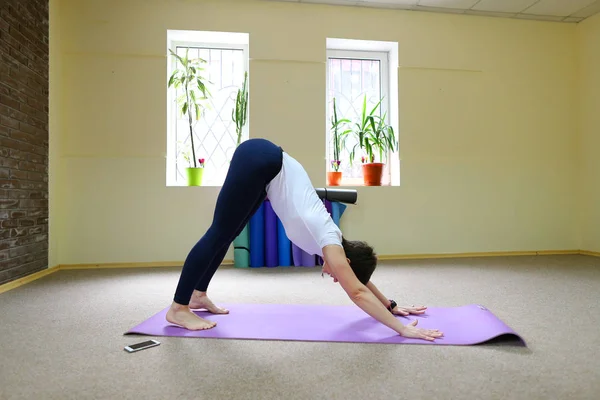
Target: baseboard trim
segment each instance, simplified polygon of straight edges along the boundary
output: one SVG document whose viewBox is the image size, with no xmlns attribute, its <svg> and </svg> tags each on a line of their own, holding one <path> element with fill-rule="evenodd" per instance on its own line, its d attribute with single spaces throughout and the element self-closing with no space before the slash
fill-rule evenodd
<svg viewBox="0 0 600 400">
<path fill-rule="evenodd" d="M 34 273 L 7 283 L 0 285 L 0 294 L 8 291 L 15 288 L 19 287 L 36 280 L 53 273 L 59 270 L 59 266 L 54 266 Z"/>
<path fill-rule="evenodd" d="M 185 261 L 170 261 L 168 262 L 140 262 L 118 263 L 103 263 L 81 264 L 62 264 L 58 267 L 62 270 L 70 270 L 93 269 L 114 269 L 137 268 L 145 268 L 168 267 L 182 267 Z M 234 260 L 225 260 L 220 264 L 224 266 L 234 265 Z"/>
<path fill-rule="evenodd" d="M 21 286 L 36 280 L 60 270 L 110 269 L 141 268 L 170 267 L 181 267 L 184 261 L 174 261 L 172 262 L 147 262 L 113 263 L 73 264 L 65 264 L 57 265 L 7 283 L 0 285 L 0 294 Z M 490 257 L 523 256 L 556 255 L 583 255 L 596 257 L 600 257 L 600 252 L 584 250 L 542 250 L 538 251 L 517 251 L 495 252 L 450 253 L 440 254 L 413 254 L 391 255 L 380 255 L 377 259 L 386 261 L 403 260 L 455 258 Z M 222 262 L 221 266 L 234 266 L 234 260 L 227 259 Z"/>
<path fill-rule="evenodd" d="M 61 264 L 58 269 L 65 270 L 72 270 L 95 269 L 113 269 L 136 268 L 143 268 L 166 267 L 181 267 L 183 264 L 183 262 L 132 262 L 128 263 L 102 263 L 80 264 Z"/>
<path fill-rule="evenodd" d="M 488 257 L 524 256 L 551 255 L 571 255 L 581 254 L 581 250 L 543 250 L 539 251 L 516 251 L 494 252 L 481 252 L 459 253 L 444 253 L 422 254 L 389 255 L 382 255 L 378 256 L 378 260 L 400 260 L 423 259 L 459 258 Z"/>
</svg>

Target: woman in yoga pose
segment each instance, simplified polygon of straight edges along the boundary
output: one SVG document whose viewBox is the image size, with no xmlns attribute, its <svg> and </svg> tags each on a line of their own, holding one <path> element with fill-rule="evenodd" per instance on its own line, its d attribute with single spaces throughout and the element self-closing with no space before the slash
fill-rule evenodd
<svg viewBox="0 0 600 400">
<path fill-rule="evenodd" d="M 403 336 L 431 340 L 443 336 L 438 330 L 416 328 L 416 321 L 404 326 L 394 315 L 423 314 L 426 307 L 398 307 L 395 302 L 387 299 L 370 280 L 377 264 L 377 258 L 372 247 L 364 242 L 346 240 L 330 216 L 301 164 L 280 147 L 265 139 L 249 139 L 238 146 L 232 158 L 226 179 L 218 196 L 211 226 L 200 240 L 192 248 L 185 261 L 171 306 L 166 315 L 167 321 L 190 330 L 212 329 L 217 323 L 201 318 L 190 310 L 203 308 L 212 313 L 224 314 L 229 312 L 213 304 L 206 294 L 210 282 L 232 242 L 241 232 L 263 201 L 268 197 L 275 212 L 280 219 L 289 239 L 304 251 L 321 256 L 325 262 L 321 270 L 332 277 L 343 289 L 354 303 L 369 315 Z"/>
</svg>

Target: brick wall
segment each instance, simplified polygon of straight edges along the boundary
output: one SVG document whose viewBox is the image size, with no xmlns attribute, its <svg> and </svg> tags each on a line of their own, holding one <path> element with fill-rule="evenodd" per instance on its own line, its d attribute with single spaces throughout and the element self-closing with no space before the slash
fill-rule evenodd
<svg viewBox="0 0 600 400">
<path fill-rule="evenodd" d="M 48 267 L 48 125 L 49 49 L 48 0 L 0 0 L 0 284 L 4 283 Z"/>
</svg>

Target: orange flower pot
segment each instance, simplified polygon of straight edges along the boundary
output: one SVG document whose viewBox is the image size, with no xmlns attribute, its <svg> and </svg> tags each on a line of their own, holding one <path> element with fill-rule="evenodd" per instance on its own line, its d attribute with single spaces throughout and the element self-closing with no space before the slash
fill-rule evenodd
<svg viewBox="0 0 600 400">
<path fill-rule="evenodd" d="M 364 185 L 367 186 L 381 186 L 384 163 L 366 163 L 362 165 Z"/>
<path fill-rule="evenodd" d="M 339 186 L 342 178 L 342 172 L 338 171 L 328 171 L 327 174 L 328 185 L 331 186 Z"/>
</svg>

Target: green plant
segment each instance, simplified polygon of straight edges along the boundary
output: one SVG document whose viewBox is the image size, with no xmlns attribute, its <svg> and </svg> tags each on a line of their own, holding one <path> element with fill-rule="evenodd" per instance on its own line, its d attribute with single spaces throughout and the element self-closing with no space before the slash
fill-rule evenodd
<svg viewBox="0 0 600 400">
<path fill-rule="evenodd" d="M 169 48 L 170 53 L 176 58 L 181 68 L 176 68 L 171 75 L 168 82 L 168 88 L 174 87 L 176 89 L 183 88 L 183 93 L 176 99 L 182 116 L 187 114 L 190 134 L 192 157 L 195 169 L 197 167 L 193 133 L 193 120 L 192 113 L 194 113 L 196 120 L 199 120 L 201 115 L 201 108 L 205 108 L 201 101 L 207 100 L 210 95 L 205 82 L 210 83 L 201 73 L 206 69 L 202 66 L 207 62 L 201 58 L 189 59 L 189 49 L 187 49 L 184 58 L 178 55 Z"/>
<path fill-rule="evenodd" d="M 396 150 L 397 146 L 394 131 L 392 126 L 386 123 L 386 112 L 382 117 L 376 116 L 372 116 L 370 119 L 371 128 L 363 138 L 363 146 L 366 150 L 367 156 L 371 163 L 375 162 L 375 153 L 378 152 L 380 162 L 387 161 L 388 152 Z"/>
<path fill-rule="evenodd" d="M 357 147 L 364 150 L 367 154 L 366 161 L 363 157 L 363 162 L 367 161 L 371 163 L 375 162 L 375 155 L 377 152 L 382 163 L 387 157 L 387 153 L 396 149 L 397 147 L 395 134 L 392 126 L 386 123 L 387 112 L 382 116 L 375 114 L 383 99 L 380 100 L 371 111 L 367 115 L 367 98 L 365 94 L 363 102 L 361 117 L 360 121 L 355 124 L 354 134 L 358 137 L 358 143 L 353 146 L 351 153 L 351 160 L 354 158 Z"/>
<path fill-rule="evenodd" d="M 184 159 L 191 165 L 191 160 L 188 152 L 184 152 L 183 155 Z M 205 160 L 204 158 L 199 158 L 198 161 L 199 165 L 200 163 L 200 168 L 204 168 Z"/>
<path fill-rule="evenodd" d="M 234 110 L 232 110 L 232 120 L 236 124 L 237 142 L 238 146 L 241 142 L 242 130 L 247 121 L 247 109 L 248 101 L 247 82 L 247 78 L 248 74 L 247 71 L 244 74 L 244 79 L 242 88 L 238 90 L 236 98 L 236 104 Z"/>
<path fill-rule="evenodd" d="M 333 134 L 333 142 L 334 158 L 331 162 L 332 167 L 336 173 L 339 169 L 341 163 L 340 156 L 340 152 L 342 148 L 345 148 L 345 144 L 347 137 L 352 131 L 351 129 L 346 129 L 341 131 L 345 125 L 351 122 L 349 119 L 340 119 L 338 120 L 336 103 L 336 99 L 333 97 L 333 115 L 331 121 L 331 130 Z"/>
</svg>

